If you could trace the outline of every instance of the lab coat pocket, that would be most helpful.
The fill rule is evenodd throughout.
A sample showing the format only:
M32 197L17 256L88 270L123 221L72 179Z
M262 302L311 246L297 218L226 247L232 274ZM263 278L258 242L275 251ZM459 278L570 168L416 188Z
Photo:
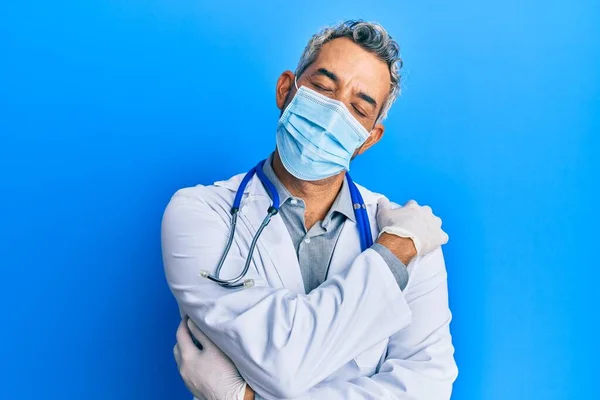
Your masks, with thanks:
M388 339L378 343L360 354L354 358L354 361L360 370L365 374L374 374L376 371L380 362L383 358L385 354L387 347Z

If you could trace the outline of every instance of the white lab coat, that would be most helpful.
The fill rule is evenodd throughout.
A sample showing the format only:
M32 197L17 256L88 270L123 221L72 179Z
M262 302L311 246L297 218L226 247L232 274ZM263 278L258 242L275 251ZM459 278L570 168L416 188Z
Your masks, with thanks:
M162 227L163 254L166 277L182 313L188 315L234 362L242 376L255 391L266 399L318 399L337 400L368 399L448 399L457 373L449 328L451 315L448 304L446 271L441 249L414 259L408 267L410 277L407 287L401 292L388 266L377 252L369 249L361 253L358 231L355 223L346 219L332 258L327 281L310 293L305 295L301 273L292 241L281 217L277 214L263 232L257 245L247 277L255 280L256 286L249 289L227 289L199 276L201 269L214 273L227 240L230 223L230 208L243 175L237 175L226 181L179 190L172 198L165 212ZM221 278L233 278L242 270L254 234L264 218L271 201L259 179L255 176L245 189L233 245L221 272ZM377 237L376 214L378 195L358 186L368 210L373 237Z

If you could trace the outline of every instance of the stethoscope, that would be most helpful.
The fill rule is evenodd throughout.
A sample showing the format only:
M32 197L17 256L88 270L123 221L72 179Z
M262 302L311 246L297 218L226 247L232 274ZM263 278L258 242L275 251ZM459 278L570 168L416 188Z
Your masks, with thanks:
M262 232L269 223L272 217L279 213L280 201L276 188L264 173L263 166L266 160L262 160L246 174L241 182L236 194L231 210L231 223L228 241L219 262L214 276L207 271L201 271L200 275L226 288L249 287L254 286L254 280L250 279L242 280L248 271L256 244ZM233 242L241 202L244 191L250 180L256 174L268 192L272 200L272 204L267 210L267 214L253 237L245 264L241 273L235 278L224 280L219 278L221 270ZM373 242L368 215L362 196L348 173L345 173L349 188L360 238L362 252L372 246Z

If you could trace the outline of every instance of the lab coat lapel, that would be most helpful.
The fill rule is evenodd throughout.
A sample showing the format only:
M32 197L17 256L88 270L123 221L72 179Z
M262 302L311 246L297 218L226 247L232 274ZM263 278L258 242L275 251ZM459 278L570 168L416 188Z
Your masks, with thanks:
M257 246L262 254L267 254L271 260L276 271L284 287L289 290L296 293L305 293L303 281L295 249L288 231L280 215L276 214L271 220L260 236ZM271 204L271 200L259 179L255 176L249 185L249 195L242 201L240 213L240 218L251 227L251 233L254 234L258 229L262 223L267 213L267 209Z
M350 266L353 261L361 252L360 238L357 224L348 218L345 222L339 237L333 254L328 272L328 278L343 271ZM378 231L376 221L377 201L380 196L376 195L357 184L367 208L370 229L374 240L376 239Z
M328 278L345 270L361 252L360 238L358 231L357 224L349 219L346 219L343 226L332 256L328 272Z
M272 219L259 238L257 246L261 254L266 254L284 287L296 293L305 293L303 281L295 249L288 231L280 215L276 215ZM271 199L258 178L254 175L244 191L246 195L241 203L240 218L249 228L252 236L257 230L261 224L271 203ZM361 253L360 240L356 223L346 219L332 257L328 273L328 278L348 268L357 256ZM371 192L357 184L367 207L371 229L375 240L378 230L376 222L377 201L381 196ZM226 181L215 182L216 185L226 187L235 193L244 175L240 174Z

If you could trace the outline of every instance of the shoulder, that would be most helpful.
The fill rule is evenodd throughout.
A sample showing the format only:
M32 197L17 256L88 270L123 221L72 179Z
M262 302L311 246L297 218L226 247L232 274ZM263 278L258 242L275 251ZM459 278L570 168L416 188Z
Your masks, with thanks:
M204 185L200 184L190 187L181 188L174 193L171 198L168 207L174 204L183 203L187 203L208 206L217 206L223 203L231 204L243 175L244 174L238 174L226 180L217 181L209 185Z
M231 205L235 196L237 182L241 179L237 175L225 181L218 181L210 185L199 185L178 189L172 196L163 214L163 225L173 222L178 224L185 220L190 221L196 219L214 218L218 215L227 216L229 215Z
M407 266L409 274L409 281L405 291L408 300L413 297L418 297L423 294L431 291L441 285L445 285L447 281L447 273L442 248L438 247L429 253L424 255L415 257Z
M212 199L220 193L217 187L213 185L199 185L201 184L195 186L182 188L176 191L172 196L167 207L173 204L182 203L195 203L199 205L208 205L213 203Z
M373 205L376 206L378 201L385 196L379 193L372 191L361 185L355 182L356 187L358 188L360 193L363 198L364 201L367 206Z

